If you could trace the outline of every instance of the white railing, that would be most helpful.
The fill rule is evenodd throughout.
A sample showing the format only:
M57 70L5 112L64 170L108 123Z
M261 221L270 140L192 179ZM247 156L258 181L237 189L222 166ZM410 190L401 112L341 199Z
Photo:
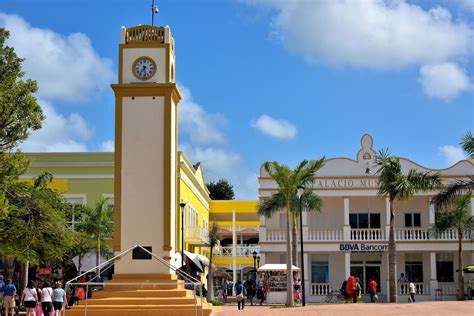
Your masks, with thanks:
M459 287L457 283L453 282L439 282L438 284L438 288L441 289L442 289L442 295L457 295Z
M206 227L198 226L187 226L189 227L185 227L184 233L186 242L187 241L192 241L207 242L208 236L208 230Z
M266 240L269 241L286 241L286 230L278 229L267 229L267 236Z
M343 230L341 229L318 229L316 230L309 230L308 233L308 240L311 241L342 241L343 239Z
M236 257L246 257L250 258L253 257L253 252L255 251L259 256L260 252L260 246L237 246L236 249ZM221 246L220 248L219 246L219 251L214 255L217 257L233 257L232 252L232 246L224 246L226 247Z
M250 229L255 230L256 232L256 234L258 234L259 228L258 226L246 226L236 225L235 227L235 231L238 233L243 230ZM226 230L230 232L234 231L233 230L233 226L219 226L220 229Z
M395 239L398 240L424 240L433 239L432 232L433 231L428 228L395 228Z
M382 229L351 229L351 240L362 241L376 241L385 240L385 231Z
M328 283L311 283L310 291L310 295L315 296L324 296L330 294L331 292L339 290L338 286Z
M418 282L414 282L416 293L416 294L423 295L429 295L430 293L430 284L428 283ZM399 283L398 286L398 294L403 295L408 295L410 292L409 283Z

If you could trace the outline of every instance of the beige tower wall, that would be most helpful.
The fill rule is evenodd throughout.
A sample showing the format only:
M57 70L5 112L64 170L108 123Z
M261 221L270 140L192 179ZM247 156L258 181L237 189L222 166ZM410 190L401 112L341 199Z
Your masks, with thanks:
M153 48L133 48L123 49L123 63L122 82L125 83L150 82L163 83L167 82L167 73L166 58L166 48L162 47L155 47ZM148 80L144 81L138 79L133 75L133 71L132 67L135 60L143 56L147 56L152 58L156 63L157 69L155 75Z
M154 253L162 257L167 256L163 251L164 237L163 233L164 227L164 184L163 180L164 176L164 115L165 97L122 97L122 151L121 155L122 163L121 214L121 247L122 251L137 244L145 246L151 246ZM132 260L132 256L128 255L116 264L116 273L168 273L168 269L154 260Z

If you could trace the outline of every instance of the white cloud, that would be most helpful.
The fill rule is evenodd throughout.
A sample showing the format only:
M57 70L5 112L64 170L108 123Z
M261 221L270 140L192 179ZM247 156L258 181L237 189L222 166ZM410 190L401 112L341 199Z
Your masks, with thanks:
M88 126L83 117L76 113L70 113L67 117L62 115L55 110L51 104L45 101L39 100L46 118L41 129L31 133L30 137L19 147L24 151L29 152L78 152L87 151L86 141L92 136L92 128Z
M450 166L456 163L461 160L466 159L466 157L462 149L462 148L450 145L446 145L439 147L439 154L444 160L446 164L446 165Z
M263 113L256 121L252 121L250 125L265 134L278 139L287 140L293 139L297 135L297 131L296 127L287 121L282 119L276 119L269 116Z
M48 100L59 100L75 102L88 100L99 91L108 89L109 84L115 77L110 59L102 58L94 49L89 38L81 33L75 33L65 36L51 30L32 27L27 21L16 15L5 14L0 12L0 25L10 30L10 38L6 44L13 46L18 56L26 59L23 65L28 77L38 81L39 87L38 95L42 98Z
M247 168L244 164L242 157L238 154L221 148L213 147L205 147L195 146L188 144L184 144L179 147L193 163L201 162L204 170L205 182L216 181L223 178L228 180L233 185L236 198L241 199L256 199L257 195L258 179L257 181L258 176Z
M114 141L112 140L108 140L103 142L99 145L100 151L107 152L114 152L115 147L114 145Z
M469 90L470 86L469 78L459 66L453 63L444 63L440 64L428 65L421 67L419 81L422 86L424 91L428 96L446 101L450 101L460 94L461 92Z
M180 84L180 90L182 94L182 99L179 106L179 122L180 130L187 135L192 143L199 144L222 143L226 143L226 138L222 128L226 121L223 115L216 113L209 113L205 111L203 107L194 101L190 90Z
M363 68L384 69L394 69L407 66L442 62L464 56L471 52L472 31L465 23L452 21L450 12L438 6L430 10L424 10L420 7L401 0L393 1L372 0L358 1L350 1L334 0L330 1L250 0L247 2L269 5L277 9L277 14L272 25L280 36L283 44L290 50L301 54L311 61L320 61L338 66L350 65Z

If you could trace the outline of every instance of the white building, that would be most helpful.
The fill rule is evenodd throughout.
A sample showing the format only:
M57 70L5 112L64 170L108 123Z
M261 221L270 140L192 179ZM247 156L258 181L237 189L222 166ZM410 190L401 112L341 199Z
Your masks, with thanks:
M348 158L329 158L318 174L312 190L322 198L324 205L321 213L303 213L303 230L306 291L307 301L312 302L322 301L328 292L339 289L342 283L350 274L359 276L364 292L370 279L375 277L379 285L379 299L386 299L388 286L388 254L387 249L389 226L389 199L377 196L377 184L376 167L373 163L374 152L372 136L365 134L361 140L361 147L355 160ZM430 228L435 220L435 208L429 202L435 192L418 195L409 201L396 204L395 235L397 243L397 280L402 272L417 286L419 300L434 300L442 288L443 299L454 299L457 289L457 261L458 239L457 232L453 230L442 233L435 232ZM282 212L269 219L262 217L259 234L261 248L260 253L263 263L286 263L286 213ZM465 179L474 174L474 167L472 162L465 160L445 169L428 169L408 159L399 158L405 173L412 169L437 172L448 182L458 179ZM262 168L260 172L259 185L259 196L264 199L277 191L277 185ZM470 233L465 235L463 246L464 265L474 264L474 245ZM398 292L400 301L404 301L405 285L399 283ZM471 198L471 214L474 215L474 202ZM465 275L466 281L473 277ZM371 172L367 174L367 167Z

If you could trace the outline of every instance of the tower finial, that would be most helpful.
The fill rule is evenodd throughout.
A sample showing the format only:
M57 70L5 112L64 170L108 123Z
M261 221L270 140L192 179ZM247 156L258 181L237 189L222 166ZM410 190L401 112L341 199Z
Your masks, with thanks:
M157 5L155 5L154 0L152 0L151 15L152 13L152 21L151 25L154 26L154 15L158 13L159 11L159 9Z

